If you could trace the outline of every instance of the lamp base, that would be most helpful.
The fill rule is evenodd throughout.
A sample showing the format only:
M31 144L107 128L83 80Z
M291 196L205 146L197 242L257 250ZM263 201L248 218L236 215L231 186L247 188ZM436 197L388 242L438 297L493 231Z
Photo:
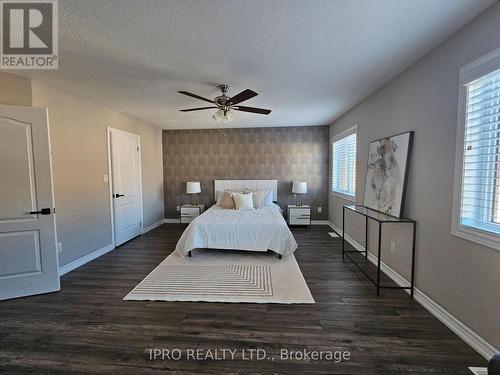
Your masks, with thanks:
M300 194L296 193L295 196L295 205L301 207L299 206L303 206L302 199L302 194Z
M192 204L193 206L197 206L198 204L198 198L196 193L194 193L192 197Z

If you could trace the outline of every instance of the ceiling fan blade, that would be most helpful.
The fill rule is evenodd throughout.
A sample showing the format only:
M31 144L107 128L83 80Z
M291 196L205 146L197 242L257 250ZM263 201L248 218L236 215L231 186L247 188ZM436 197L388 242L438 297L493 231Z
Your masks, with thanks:
M214 101L200 96L192 93L190 93L186 91L178 91L178 93L185 95L201 100L212 103L214 103Z
M249 89L247 89L234 96L230 99L230 101L233 105L247 100L258 95L257 93Z
M212 106L210 107L202 107L198 108L184 109L183 109L179 111L185 112L194 111L210 109L215 109L218 107Z
M252 107L241 106L240 106L233 107L234 110L254 113L263 114L267 115L271 113L271 110L267 109L258 108Z

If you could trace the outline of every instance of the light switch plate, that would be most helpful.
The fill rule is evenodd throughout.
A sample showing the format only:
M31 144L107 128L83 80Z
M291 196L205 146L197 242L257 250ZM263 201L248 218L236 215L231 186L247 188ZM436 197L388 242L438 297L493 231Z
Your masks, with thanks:
M58 242L56 246L57 252L58 254L62 252L62 242Z
M109 182L109 178L107 174L105 174L103 179L105 183Z

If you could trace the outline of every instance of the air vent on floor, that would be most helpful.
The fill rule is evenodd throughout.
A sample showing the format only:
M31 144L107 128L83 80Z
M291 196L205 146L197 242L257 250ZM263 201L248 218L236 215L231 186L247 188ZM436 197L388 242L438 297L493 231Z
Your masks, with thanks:
M488 373L487 368L481 367L469 367L473 374L478 375L488 375Z

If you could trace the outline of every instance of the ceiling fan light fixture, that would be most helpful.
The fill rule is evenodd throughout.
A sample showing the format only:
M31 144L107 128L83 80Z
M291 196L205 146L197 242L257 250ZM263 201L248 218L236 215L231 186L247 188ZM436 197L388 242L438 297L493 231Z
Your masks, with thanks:
M216 111L212 117L215 121L219 123L222 122L222 118L224 114L223 115L223 111L219 109L219 110Z
M217 110L215 113L212 117L216 122L221 123L226 123L231 122L234 118L234 116L229 109L225 111L221 109Z
M234 117L233 113L229 110L227 110L225 116L226 122L230 122L233 121Z

